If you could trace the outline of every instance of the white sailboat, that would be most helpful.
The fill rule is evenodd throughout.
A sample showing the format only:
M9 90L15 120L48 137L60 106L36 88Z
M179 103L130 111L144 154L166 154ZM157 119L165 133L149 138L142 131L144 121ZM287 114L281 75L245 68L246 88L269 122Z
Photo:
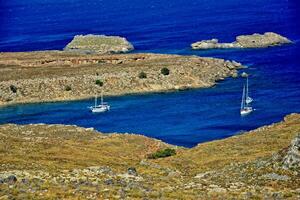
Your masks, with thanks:
M252 112L253 110L253 109L250 105L249 107L249 103L247 103L247 99L248 95L246 91L245 85L244 84L242 99L240 113L242 115L246 115Z
M103 93L101 93L101 104L99 105L97 105L97 96L95 96L95 102L94 106L89 107L92 112L95 113L100 113L105 112L110 110L110 105L107 104L109 103L103 102Z
M249 96L249 89L248 82L248 78L247 76L246 87L246 100L245 100L247 104L249 104L254 100L250 97Z

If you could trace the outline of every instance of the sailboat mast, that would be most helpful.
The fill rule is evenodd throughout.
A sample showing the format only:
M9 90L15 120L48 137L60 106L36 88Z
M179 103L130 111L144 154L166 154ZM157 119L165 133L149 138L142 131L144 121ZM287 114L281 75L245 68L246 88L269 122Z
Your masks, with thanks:
M245 100L245 84L243 88L242 100L241 105L241 109L244 109L245 103L244 104Z
M249 93L248 84L248 78L247 76L246 87L246 98L247 100L249 96L248 91ZM247 102L246 101L246 103L247 103Z
M101 105L103 105L103 90L101 93Z
M95 108L97 105L97 94L95 97Z

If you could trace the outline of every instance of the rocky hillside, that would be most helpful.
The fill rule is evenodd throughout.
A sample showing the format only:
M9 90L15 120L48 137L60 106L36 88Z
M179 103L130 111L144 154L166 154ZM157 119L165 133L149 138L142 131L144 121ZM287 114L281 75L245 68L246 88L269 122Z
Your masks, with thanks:
M237 36L235 41L231 43L219 43L219 39L204 40L191 44L192 49L206 49L227 48L262 48L281 45L286 44L293 43L288 39L278 34L272 32L268 32L263 34L259 34L245 35Z
M91 129L87 129L74 126L54 125L27 125L23 126L10 124L0 126L0 199L131 199L300 199L299 153L300 114L294 114L286 117L284 121L257 129L246 133L222 140L200 144L192 149L188 149L172 146L157 140L138 135L124 134L102 134ZM176 155L164 158L152 159L147 156L165 148L175 149Z
M228 61L222 59L206 58L191 56L168 55L154 54L131 54L109 55L86 55L67 52L55 51L44 52L14 53L0 53L0 105L5 105L13 103L54 101L79 99L91 97L103 90L105 95L118 95L132 93L136 93L153 92L194 88L211 87L218 81L230 76L237 76L237 69L242 68L240 63Z
M126 40L126 38L116 36L94 35L90 34L88 35L79 35L75 36L71 42L64 48L65 51L69 51L83 53L94 53L98 54L117 53L125 53L133 50L134 49L133 45Z

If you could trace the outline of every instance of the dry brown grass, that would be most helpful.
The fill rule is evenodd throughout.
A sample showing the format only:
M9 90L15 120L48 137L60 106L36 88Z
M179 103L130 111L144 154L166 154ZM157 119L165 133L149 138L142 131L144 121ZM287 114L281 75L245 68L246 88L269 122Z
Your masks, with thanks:
M148 154L170 146L160 141L138 135L104 134L92 130L71 126L56 125L52 126L46 125L4 125L0 126L0 175L6 171L13 171L17 170L26 171L46 181L41 184L33 182L28 185L20 183L11 188L0 183L0 195L9 195L18 199L37 199L42 192L43 198L50 199L56 198L63 199L85 199L90 195L95 199L118 199L124 195L129 199L141 199L145 198L152 199L243 199L248 195L250 199L260 199L279 194L283 199L297 199L296 189L300 187L299 177L293 172L274 167L273 164L264 166L265 161L270 159L272 155L288 147L291 141L300 131L300 114L287 116L284 121L273 125L260 128L241 135L201 144L191 149L178 148L175 156L153 160L146 159ZM113 171L113 175L101 174L83 174L83 171L79 172L80 176L78 180L83 180L83 184L70 182L74 170L84 170L92 166L109 166ZM122 176L128 167L136 167L141 180L130 181ZM291 177L286 181L268 180L261 177L269 173L275 173ZM198 179L194 177L198 173L212 171L209 176ZM211 189L216 186L226 191L225 193L216 192ZM229 190L233 184L243 184L240 188ZM104 181L109 178L115 182L111 185L104 184ZM53 183L54 178L63 179L62 183ZM40 175L41 171L49 173L51 178L48 179L46 175ZM95 179L100 180L96 186L91 184ZM37 191L32 193L28 189Z
M251 161L264 157L269 156L288 146L293 138L300 133L300 115L295 114L285 118L284 122L281 122L269 127L263 127L253 131L225 139L200 144L196 147L187 150L173 157L160 160L158 163L167 166L177 167L189 173L194 174L199 172L221 168L231 163Z
M86 131L82 128L57 126L48 127L44 125L40 125L36 126L32 125L26 126L5 125L0 127L0 153L1 151L0 163L13 165L13 169L30 169L34 168L51 169L63 169L82 168L95 165L102 166L109 165L126 168L134 163L137 163L147 155L154 152L160 148L170 146L162 142L138 135L126 135L118 134L104 135L94 131Z

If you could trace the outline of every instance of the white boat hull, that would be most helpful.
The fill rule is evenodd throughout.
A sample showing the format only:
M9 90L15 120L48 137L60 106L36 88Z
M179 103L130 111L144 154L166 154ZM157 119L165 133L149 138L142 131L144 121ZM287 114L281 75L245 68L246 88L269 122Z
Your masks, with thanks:
M245 115L249 114L254 110L250 107L242 109L241 109L240 113L242 116Z
M106 112L110 110L110 106L106 105L99 105L101 106L94 107L90 107L90 110L94 113L101 113Z

